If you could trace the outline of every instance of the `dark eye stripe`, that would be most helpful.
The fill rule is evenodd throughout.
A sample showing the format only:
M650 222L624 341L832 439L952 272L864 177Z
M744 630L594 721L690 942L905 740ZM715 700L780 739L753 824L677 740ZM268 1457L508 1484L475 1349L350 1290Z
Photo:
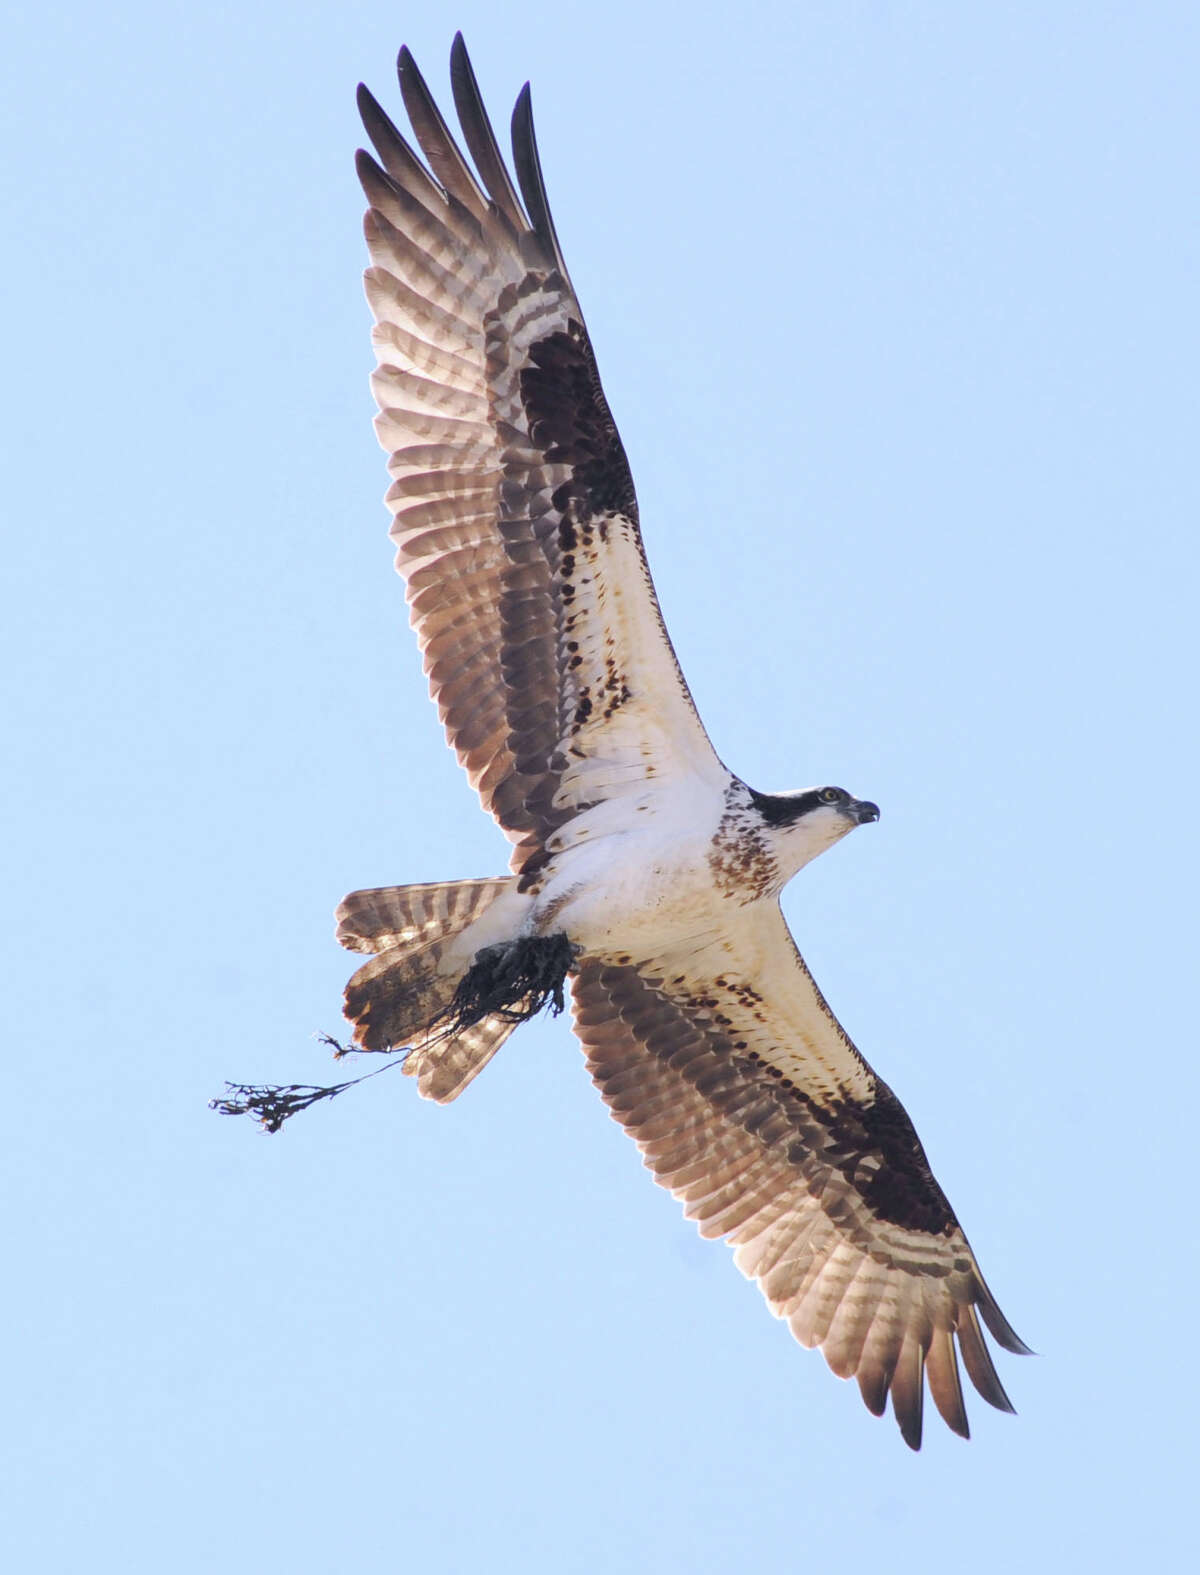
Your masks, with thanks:
M812 790L796 795L780 795L762 794L751 788L747 788L753 803L768 824L776 826L792 824L807 813L824 806L820 790Z

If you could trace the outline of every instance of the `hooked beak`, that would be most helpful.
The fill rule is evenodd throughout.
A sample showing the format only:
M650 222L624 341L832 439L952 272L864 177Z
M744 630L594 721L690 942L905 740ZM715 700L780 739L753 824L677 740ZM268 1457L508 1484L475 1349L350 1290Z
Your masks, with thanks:
M856 825L860 825L878 821L880 817L880 811L878 806L870 801L851 800L846 806L846 811Z

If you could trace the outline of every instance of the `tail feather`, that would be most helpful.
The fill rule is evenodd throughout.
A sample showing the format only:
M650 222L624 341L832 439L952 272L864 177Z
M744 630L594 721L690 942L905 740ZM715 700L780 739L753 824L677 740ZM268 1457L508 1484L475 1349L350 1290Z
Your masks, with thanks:
M440 1103L450 1103L479 1074L504 1043L517 1026L516 1022L493 1014L463 1029L454 1037L441 1043L432 1042L414 1049L405 1062L404 1073L417 1078L419 1094Z
M399 947L419 946L460 932L482 914L500 893L512 886L511 876L365 889L351 893L341 901L334 915L338 922L336 938L346 949L373 954Z
M337 908L337 938L346 949L374 954L350 979L345 992L345 1015L354 1025L354 1040L366 1050L407 1049L403 1072L417 1078L419 1093L443 1104L455 1098L479 1073L512 1032L516 1022L499 1014L484 1015L468 1026L453 1025L455 992L474 952L459 960L445 958L447 948L505 892L513 888L513 877L364 889L348 895Z
M436 940L414 948L398 947L385 950L355 971L345 988L344 1015L355 1025L354 1040L366 1050L383 1051L401 1047L425 1038L444 1021L454 995L457 980L451 975L440 975L437 966L443 946Z

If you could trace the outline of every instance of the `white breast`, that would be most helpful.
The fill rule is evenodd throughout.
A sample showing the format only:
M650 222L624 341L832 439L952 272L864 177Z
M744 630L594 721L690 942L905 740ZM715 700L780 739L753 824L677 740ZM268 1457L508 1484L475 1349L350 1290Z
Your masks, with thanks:
M572 820L551 844L556 853L527 922L531 933L563 932L588 955L652 955L720 929L728 899L716 889L710 861L714 837L724 812L724 799L710 784L694 778L669 789L599 804Z

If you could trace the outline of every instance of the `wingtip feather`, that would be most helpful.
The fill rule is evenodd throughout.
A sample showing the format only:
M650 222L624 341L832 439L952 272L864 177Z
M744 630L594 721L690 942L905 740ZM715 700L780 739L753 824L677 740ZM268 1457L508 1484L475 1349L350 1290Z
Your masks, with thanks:
M892 1379L891 1392L893 1413L905 1443L916 1452L921 1446L923 1427L923 1411L925 1387L925 1348L919 1337L910 1329L905 1335Z
M935 1328L926 1354L925 1371L930 1394L940 1415L950 1429L963 1439L969 1439L970 1433L959 1372L953 1334L949 1328Z
M530 82L526 82L518 95L513 111L510 128L513 156L520 192L534 230L543 246L553 258L559 273L570 288L569 276L550 209L540 162L533 119Z
M463 38L460 32L452 45L450 65L451 86L460 127L476 169L489 196L501 215L511 227L514 235L518 235L529 226L497 142Z
M958 1341L964 1364L973 1385L986 1401L998 1410L1015 1415L1015 1408L1010 1401L996 1372L973 1307L967 1307L961 1316L958 1326Z
M988 1295L979 1300L979 1311L991 1335L1004 1350L1016 1355L1035 1355L1033 1349L1023 1342L1009 1323L993 1299Z

